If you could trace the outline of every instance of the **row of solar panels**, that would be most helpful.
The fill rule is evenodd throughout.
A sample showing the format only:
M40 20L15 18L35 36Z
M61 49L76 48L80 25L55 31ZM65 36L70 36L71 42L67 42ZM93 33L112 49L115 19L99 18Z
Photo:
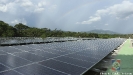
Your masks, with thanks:
M69 42L71 41L66 42L56 43L40 44L36 44L21 46L20 46L0 47L0 75L80 75L85 73L86 71L90 69L101 60L105 57L112 51L126 40L124 39L117 38L115 39L108 39L90 40L75 41Z
M35 37L12 37L2 38L1 36L0 40L0 44L9 44L20 43L24 43L37 42L43 42L56 41L64 41L73 40L77 40L80 38L66 37L63 38L59 37L48 37L44 39Z

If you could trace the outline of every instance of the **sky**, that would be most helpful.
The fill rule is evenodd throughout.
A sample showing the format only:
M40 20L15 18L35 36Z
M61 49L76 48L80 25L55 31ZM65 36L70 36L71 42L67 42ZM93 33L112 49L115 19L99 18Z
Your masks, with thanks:
M120 33L133 33L133 0L0 0L0 20L1 20L13 26L14 26L15 24L22 23L31 27L45 28L49 28L53 30L57 28L65 31L74 31L78 32L83 31L88 31L96 29L109 30L114 31Z

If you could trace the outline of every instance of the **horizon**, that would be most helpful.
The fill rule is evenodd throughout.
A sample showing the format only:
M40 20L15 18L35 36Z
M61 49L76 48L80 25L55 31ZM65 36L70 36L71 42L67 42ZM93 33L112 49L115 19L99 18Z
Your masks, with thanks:
M85 32L89 33L87 32L92 33L96 33L100 34L97 32L90 32L93 31L98 31L96 30L101 31L105 31L103 32L108 31L110 31L108 32L106 33L111 34L109 32L111 32L112 35L113 33L118 34L126 34L124 33L120 33L106 29L100 29L96 28L98 29L94 29L87 31L69 31L72 32ZM52 29L48 28L47 29L53 30L57 29L56 30L66 31L68 30L63 30L55 28L56 29ZM14 27L16 25L12 25L8 24L9 26L13 26ZM34 27L30 26L28 27L33 28L34 28ZM133 34L131 33L125 33L128 34ZM26 25L22 23L21 23L21 24ZM15 23L18 24L19 24L19 23ZM35 27L36 28L37 28L39 27ZM0 21L2 21L1 19ZM27 24L26 26L28 26ZM41 29L40 27L39 29ZM4 21L3 20L3 22L4 22ZM6 22L5 21L5 23L6 23ZM102 34L103 34L103 33L102 32Z
M119 0L115 1L109 0L99 0L101 1L95 0L83 0L85 1L79 0L73 0L69 1L65 0L64 1L60 0L37 0L39 1L33 0L0 0L0 20L1 20L9 24L10 25L14 26L15 24L22 23L26 25L31 27L44 28L48 28L52 30L57 29L55 28L60 29L64 31L69 31L80 32L84 31L99 30L97 29L103 30L107 30L119 33L126 34L132 34L133 32L132 28L133 10L132 5L133 7L133 1L131 0Z

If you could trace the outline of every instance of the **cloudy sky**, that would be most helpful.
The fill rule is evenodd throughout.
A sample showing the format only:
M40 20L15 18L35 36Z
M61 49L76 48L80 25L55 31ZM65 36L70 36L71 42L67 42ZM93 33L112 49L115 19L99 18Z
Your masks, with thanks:
M133 33L133 0L0 0L0 20L4 21L10 24L10 25L14 25L21 22L22 23L32 27L45 28L55 29L55 28L67 31L87 31L95 29L98 29L109 30L121 33Z

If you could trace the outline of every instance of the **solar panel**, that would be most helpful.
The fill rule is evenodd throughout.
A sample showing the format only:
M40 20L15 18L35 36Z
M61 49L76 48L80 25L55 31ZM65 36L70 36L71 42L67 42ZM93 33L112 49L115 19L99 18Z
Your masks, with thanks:
M93 63L88 61L84 61L76 59L71 58L69 57L63 56L61 57L55 58L56 61L65 62L76 65L76 66L80 66L85 68L90 67ZM90 65L88 65L89 62Z
M51 58L59 56L60 55L49 53L50 52L40 51L28 51L31 53L41 56L48 58Z
M10 69L9 68L1 64L0 65L0 72L3 71Z
M124 39L100 39L96 40L85 40L79 41L65 42L59 43L41 44L36 44L20 46L1 47L0 48L0 75L80 75L82 74L93 67L96 64L109 54L112 51L126 40Z
M20 57L33 62L41 61L47 59L46 57L42 57L28 52L24 52L20 53L14 53L15 56Z
M41 65L35 64L32 64L18 68L14 69L17 71L23 74L24 75L68 75L68 74L54 69L46 67Z
M15 49L11 47L4 47L0 50L4 50L4 52L9 53L22 52L21 50Z
M61 41L59 42L64 41L74 41L75 39L75 41L79 39L80 38L66 37L61 37L63 38L59 37L48 37L44 39L36 37L5 37L7 38L3 37L5 38L0 37L0 45L7 46L13 44L11 45L21 44L34 43L47 42L57 42ZM91 39L93 39L92 37ZM88 37L88 39L89 39L89 38Z
M19 67L25 65L32 63L31 62L22 58L20 58L9 54L7 55L0 55L0 64L6 65L7 66L11 68L14 68Z
M84 71L86 68L84 68L76 66L69 64L58 61L54 60L49 60L41 62L39 64L49 67L53 68L57 70L61 70L59 71L63 72L73 75L77 75ZM60 66L61 65L63 66Z
M8 54L6 52L0 51L0 55L3 55Z

